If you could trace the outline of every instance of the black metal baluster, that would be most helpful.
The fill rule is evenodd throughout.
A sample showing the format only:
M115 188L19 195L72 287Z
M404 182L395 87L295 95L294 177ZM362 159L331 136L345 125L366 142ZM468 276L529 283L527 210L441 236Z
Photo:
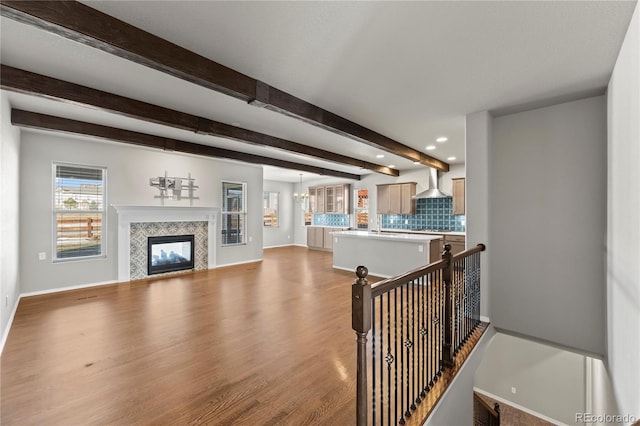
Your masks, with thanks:
M371 310L372 324L372 385L372 416L373 424L376 425L376 398L375 400L376 392L376 332L375 309L375 305L376 297L371 302L372 306ZM379 343L382 345L382 342Z
M404 399L404 352L400 341L400 382L400 410L401 416L399 422L401 424L405 424L404 413L404 406L405 408ZM400 285L400 338L403 339L404 337L404 285Z
M411 307L409 300L409 292L410 288L408 284L405 284L406 288L406 299L405 304L407 312L405 316L405 320L407 325L407 329L404 342L404 346L406 350L407 358L407 363L405 369L405 375L407 379L407 401L405 406L405 410L404 414L407 418L411 417L411 356L410 352L411 346L411 341L409 338L411 335L409 318Z
M394 418L399 418L401 414L401 408L399 408L398 395L398 369L399 363L396 359L395 366L394 389L395 398L394 411ZM394 342L395 354L398 355L397 338L398 323L397 300L397 287L394 290L394 304L393 302L394 310ZM388 420L391 421L391 418Z
M420 307L421 305L420 314L420 320L421 324L420 331L421 346L420 347L421 355L421 359L420 363L421 367L420 378L420 382L419 386L421 399L425 398L425 393L424 389L426 385L426 359L425 361L426 353L426 348L425 344L426 340L425 335L426 331L425 326L425 313L426 307L425 292L426 288L425 287L427 281L426 276L421 277L420 296Z
M439 321L437 325L438 327L439 356L440 360L438 367L438 371L437 376L440 377L444 368L443 349L444 342L444 338L443 327L450 325L446 323L446 318L444 318L444 296L443 291L444 281L444 277L441 271L441 278L438 285L437 290L437 303L438 315Z
M378 296L378 303L380 306L379 312L380 330L380 360L378 363L380 370L380 392L378 392L378 399L380 402L380 424L384 424L384 377L383 370L384 360L387 358L383 355L384 345L384 321L383 317L384 313L384 293Z
M393 364L394 357L391 351L391 293L387 293L387 347L389 348L387 351L387 402L388 406L387 411L387 420L391 425L391 364Z

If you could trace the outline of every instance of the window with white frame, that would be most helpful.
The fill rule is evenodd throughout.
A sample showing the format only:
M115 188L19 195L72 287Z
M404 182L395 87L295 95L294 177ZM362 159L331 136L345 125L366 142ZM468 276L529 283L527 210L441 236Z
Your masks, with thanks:
M222 184L221 241L223 246L245 244L246 232L246 183L232 182L227 182L223 181Z
M278 219L279 211L278 206L279 192L263 192L263 223L265 227L279 227Z
M53 164L54 192L53 220L54 228L54 248L52 257L54 261L62 261L82 259L93 257L104 257L106 253L103 235L105 230L106 214L105 208L106 204L106 169L102 167L96 167L80 165Z

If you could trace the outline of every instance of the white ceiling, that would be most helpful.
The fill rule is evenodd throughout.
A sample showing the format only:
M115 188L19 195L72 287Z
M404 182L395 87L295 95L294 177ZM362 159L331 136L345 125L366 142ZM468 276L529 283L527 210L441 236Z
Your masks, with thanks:
M425 153L426 145L437 145L428 154L452 164L464 163L465 114L483 110L502 114L559 101L604 93L636 1L451 1L382 2L162 1L83 1L90 6L371 129ZM175 109L383 165L393 164L402 171L418 167L409 161L289 117L260 108L114 56L2 17L0 55L4 64ZM20 108L124 128L354 173L368 173L355 168L208 136L204 136L86 108L10 93L11 104ZM266 167L264 178L296 182L300 172ZM442 144L434 142L441 135L450 139ZM383 153L384 159L374 157Z

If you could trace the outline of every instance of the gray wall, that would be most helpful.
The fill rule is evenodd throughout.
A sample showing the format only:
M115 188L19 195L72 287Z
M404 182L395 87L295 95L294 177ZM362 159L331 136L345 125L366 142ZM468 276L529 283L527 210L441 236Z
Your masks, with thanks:
M18 261L19 239L18 229L19 225L19 153L20 147L19 130L10 124L10 106L4 92L0 91L0 180L0 317L0 351L3 347L8 331L8 322L17 305L20 289Z
M467 221L466 238L466 243L469 248L481 243L485 244L487 248L481 256L481 296L480 315L486 319L490 319L491 305L491 287L489 279L490 273L490 261L493 250L493 246L489 229L489 176L491 168L489 155L492 136L492 129L493 119L487 111L476 112L466 117L466 151L467 155L466 172L466 217Z
M495 118L489 154L491 166L489 170L490 251L491 319L496 327L596 354L605 354L605 253L607 164L606 159L606 98L601 96Z
M262 168L253 166L149 149L144 149L122 144L99 142L84 138L23 131L21 136L20 175L20 207L21 211L20 250L21 293L39 292L68 287L117 281L117 215L113 208L109 207L107 218L107 258L57 263L51 263L52 239L52 165L53 161L103 166L107 166L107 204L160 205L157 189L149 186L149 178L164 175L166 170L170 176L186 176L190 171L198 187L193 205L221 207L221 180L244 182L248 183L247 206L248 210L247 235L252 240L243 246L216 247L216 265L220 266L262 259L263 246L262 223L262 195L263 191ZM179 201L167 200L164 205L189 206L191 201L184 199ZM47 252L47 260L38 261L38 252Z
M480 389L546 416L570 425L584 423L576 421L575 413L585 413L586 404L586 356L501 333L497 333L488 347L475 375L475 386ZM512 386L517 389L514 395L511 390Z
M607 266L607 334L608 366L619 408L621 414L635 415L636 420L640 420L640 166L640 9L637 5L608 87L608 115L609 119L608 148L609 175L608 179Z
M263 243L264 247L273 247L293 244L295 236L294 233L294 222L293 217L294 211L294 207L297 206L293 201L294 186L290 183L265 180L263 188L264 191L275 192L279 193L279 227L263 227Z
M473 425L473 396L474 376L495 334L494 328L490 326L477 344L448 388L424 424L436 426Z

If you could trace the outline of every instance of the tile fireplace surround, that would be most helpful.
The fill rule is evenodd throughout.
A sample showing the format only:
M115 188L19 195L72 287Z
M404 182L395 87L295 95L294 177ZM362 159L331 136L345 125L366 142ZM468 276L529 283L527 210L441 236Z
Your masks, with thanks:
M207 234L206 246L203 241L201 246L207 248L207 257L206 266L201 263L200 269L215 267L216 227L216 217L218 208L210 207L147 206L124 205L112 205L118 214L118 281L123 282L146 277L146 255L144 259L145 265L143 274L138 267L131 268L132 255L131 251L132 243L131 238L132 224L136 224L136 232L141 228L167 228L166 223L177 222L188 222L185 224L176 224L175 230L180 230L186 227L204 230L196 222L206 222ZM196 250L199 245L196 240Z

